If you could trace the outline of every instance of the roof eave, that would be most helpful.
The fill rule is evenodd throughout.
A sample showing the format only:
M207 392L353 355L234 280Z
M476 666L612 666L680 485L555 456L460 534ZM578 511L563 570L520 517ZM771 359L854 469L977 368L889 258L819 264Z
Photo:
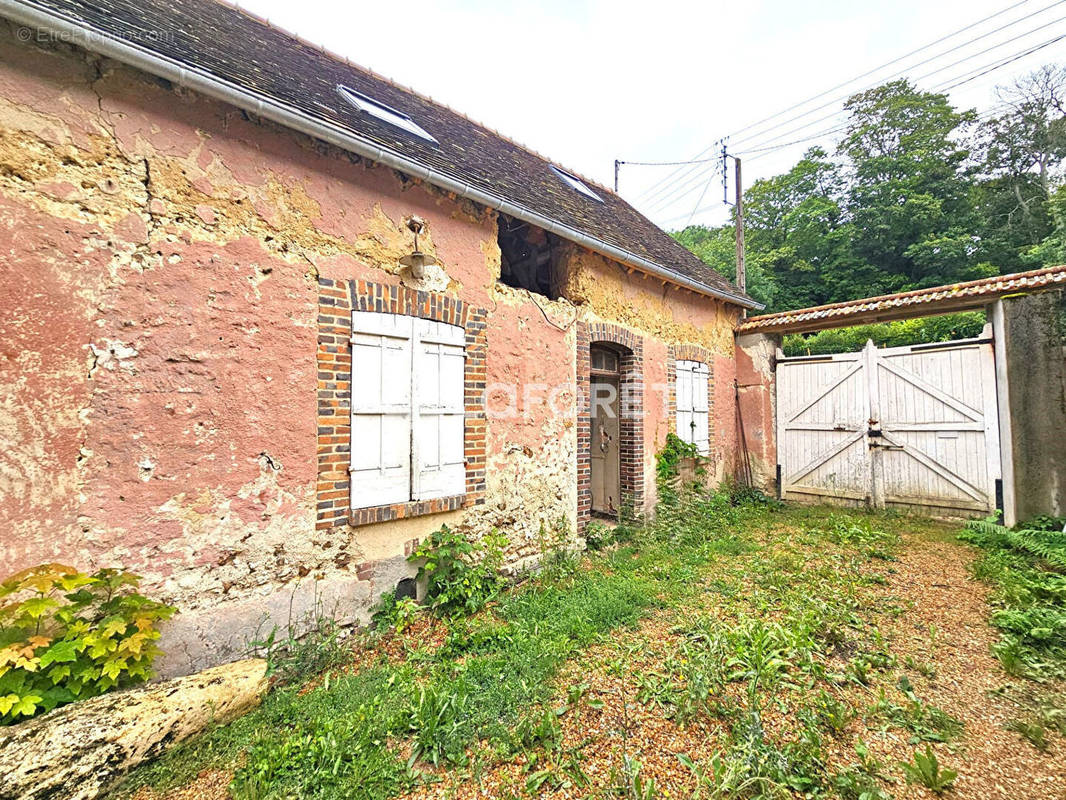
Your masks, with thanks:
M760 310L765 306L742 294L730 292L706 285L669 268L564 224L381 146L342 127L321 120L288 105L240 87L201 70L190 68L65 16L15 0L0 0L0 14L15 22L53 34L172 82L240 108L423 180L440 188L549 231L565 239L686 289L749 309Z

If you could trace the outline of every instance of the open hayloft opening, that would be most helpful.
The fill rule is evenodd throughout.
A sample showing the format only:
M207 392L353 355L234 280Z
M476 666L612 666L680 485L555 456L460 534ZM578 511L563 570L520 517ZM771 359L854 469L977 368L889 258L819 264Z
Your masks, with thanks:
M558 239L544 230L500 214L498 229L498 242L501 252L501 271L500 280L507 285L535 292L553 300L559 298L562 278L558 262L560 243Z

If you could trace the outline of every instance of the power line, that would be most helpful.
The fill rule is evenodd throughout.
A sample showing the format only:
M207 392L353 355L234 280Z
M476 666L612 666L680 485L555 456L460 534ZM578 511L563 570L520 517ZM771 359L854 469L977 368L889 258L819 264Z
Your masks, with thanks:
M1062 34L1047 41L1006 58L1000 60L991 65L984 65L963 76L957 76L954 83L946 87L942 85L936 88L936 91L942 91L962 85L1010 64L1066 38L1066 34ZM794 145L816 140L845 130L849 126L845 124L821 131L815 134L791 142L743 151L743 155L754 153L758 154L746 159L748 163ZM977 114L977 121L984 121L1009 108L1008 104L1000 104Z
M956 76L963 78L946 87L937 87L937 91L949 90L990 73L1066 38L1065 33L1005 59L1000 60L991 66L985 65L964 76ZM754 149L749 149L742 152L748 163L792 146L821 139L827 136L846 130L848 126L844 124L830 128L795 141ZM1009 104L1000 104L977 114L977 121L984 121L1008 109ZM757 154L747 158L752 153Z
M1062 34L1046 41L980 66L970 71L950 78L933 87L933 91L940 92L947 91L976 79L1047 47L1065 38L1066 34ZM773 142L824 121L840 117L842 112L836 112L792 129L759 143L760 147L743 149L742 153L756 153L800 143L824 136L844 129L846 125L824 131L784 144L773 146ZM944 69L952 67L1009 43L1054 24L1064 21L1066 17L1061 18L1007 41L955 62ZM937 70L915 80L921 81L941 71Z
M632 161L618 160L619 165L642 166L672 166L683 165L700 164L718 160L717 156L709 158L683 161L649 162Z
M693 192L700 184L710 168L705 168L685 177L684 181L677 184L671 187L671 191L660 197L656 203L649 209L653 212L662 208L667 207L681 198Z
M1009 12L1031 1L1021 0L1021 1L966 26L950 34L944 36L881 65L880 66L824 91L764 119L746 126L731 134L735 136L761 124L791 111L830 93L871 75L945 41L950 39L985 22ZM1023 17L1016 22L1029 18Z
M950 89L976 79L1017 61L1066 38L1066 34L1062 34L1046 41L972 71L948 80L947 82L956 81L945 89ZM759 153L751 158L746 158L746 164L785 148L847 129L847 125L842 125L799 140L771 147L744 151L746 153ZM680 215L664 221L663 226L687 218L686 227L690 225L693 218L698 214L717 208L719 204L711 204L700 208L697 202L697 207L687 215ZM1001 104L979 114L977 119L984 121L1007 109L1009 105ZM943 84L936 90L944 90Z
M745 131L783 115L796 108L805 105L859 80L931 47L1016 8L1030 0L1023 0L948 35L940 38L904 56L899 57L859 76L810 98L783 111L740 129L737 133ZM1058 0L1035 11L938 53L864 87L859 92L897 77L913 69L935 61L949 54L1047 11L1066 0ZM638 200L646 198L650 201L670 191L669 181L675 176L692 172L694 167L681 167L651 186L638 196ZM925 75L924 79L965 61L978 56L1061 21L1056 20L980 51L967 58L939 68ZM794 116L775 127L797 121L846 99L854 90L846 95L839 96L821 105ZM799 131L837 115L832 114L797 127L778 137ZM756 139L773 131L772 127L744 137L733 145ZM696 155L698 159L711 149L712 145Z
M669 187L670 191L663 197L667 197L667 205L695 191L701 183L708 169L712 170L711 175L717 174L719 155L705 159L702 163L715 165L710 167L706 166L698 167L693 174L689 175L681 185L674 184ZM724 147L727 139L719 139L714 144L714 148ZM662 206L657 206L656 210Z
M882 84L886 81L906 74L918 67L926 65L943 57L1049 10L1061 4L1066 0L1057 0L1038 10L950 48L898 71L887 77L873 82L859 91ZM922 80L971 59L1015 41L1059 22L1066 18L1061 18L1032 29L959 60L938 68L918 79ZM855 93L850 92L780 124L785 125L835 104ZM739 142L748 141L769 132L769 130L743 137Z
M945 91L952 89L976 79L982 77L986 74L1016 61L1066 38L1065 33L1034 47L977 74L954 83L950 86L946 87Z
M757 143L756 147L745 149L740 153L766 153L797 144L822 138L845 129L846 125L835 125L828 129L788 142L776 145L779 140L829 120L839 120L843 115L843 111L836 111L809 121ZM980 66L973 70L953 76L933 87L933 91L944 91L967 83L1028 55L1049 46L1066 37L1065 34ZM1066 15L1039 26L920 76L916 81L924 80L1051 26L1066 20ZM658 193L658 197L650 209L650 214L667 208L692 191L692 184L697 183L703 175L699 171L684 179L681 184L665 187L666 191Z
M734 133L741 133L785 114L872 74L959 35L969 30L1026 4L1029 0L1022 0L1005 8L924 45L904 55L889 61L871 70L804 100L770 116L742 128ZM666 176L640 194L637 199L640 199L663 183L670 180L676 173L684 170L676 170L670 175ZM711 145L700 152L694 158L699 159L715 146Z
M709 177L698 200L694 205L686 226L691 223L692 218L694 217L707 192L719 171L716 169ZM721 173L724 179L725 173L725 152L723 148Z

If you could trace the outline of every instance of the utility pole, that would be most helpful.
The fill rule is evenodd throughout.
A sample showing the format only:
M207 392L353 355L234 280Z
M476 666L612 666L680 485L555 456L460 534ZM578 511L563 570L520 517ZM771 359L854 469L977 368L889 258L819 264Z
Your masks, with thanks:
M735 198L736 220L735 224L736 240L736 284L741 291L746 291L746 268L745 253L742 176L741 165L741 159L734 156L735 168Z
M741 159L727 152L727 145L723 142L721 151L722 167L723 202L729 206L727 160L731 157L734 161L735 172L735 199L732 204L735 208L736 273L735 283L741 291L746 291L746 263L744 233L743 191Z
M614 191L617 195L619 186L619 167L622 162L616 158L614 161Z

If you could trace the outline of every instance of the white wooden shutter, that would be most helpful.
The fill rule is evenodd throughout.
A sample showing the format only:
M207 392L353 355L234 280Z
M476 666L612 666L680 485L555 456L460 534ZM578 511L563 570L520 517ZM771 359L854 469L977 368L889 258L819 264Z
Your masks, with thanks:
M465 331L460 327L427 320L415 320L415 381L416 391L413 458L415 465L413 498L422 499L460 495L466 492L466 477L464 447L465 406L464 393Z
M350 493L352 509L409 501L411 487L411 447L412 345L413 317L373 312L354 312L352 319L352 381Z
M707 365L697 361L679 360L676 364L675 398L677 435L684 441L695 445L701 454L705 455L709 454L709 408L708 404L709 382L709 369Z
M680 360L675 364L675 391L676 425L677 436L684 442L693 443L693 366L695 362Z
M709 390L709 369L706 364L699 362L694 362L691 374L693 421L693 441L701 455L709 455L710 451L709 442L709 408L708 404Z

